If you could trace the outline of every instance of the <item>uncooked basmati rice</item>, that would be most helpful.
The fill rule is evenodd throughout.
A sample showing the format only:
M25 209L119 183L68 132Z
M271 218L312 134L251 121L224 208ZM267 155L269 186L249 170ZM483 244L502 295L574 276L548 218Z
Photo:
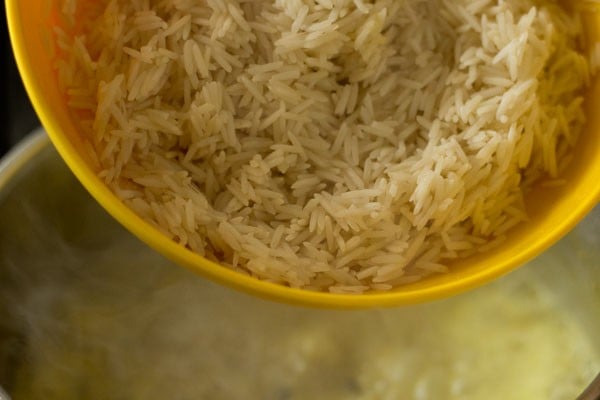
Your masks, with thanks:
M583 123L582 89L591 82L592 69L582 51L582 25L577 13L564 11L555 1L527 0L105 0L85 3L65 0L66 23L56 36L60 46L59 76L74 111L79 114L102 179L129 206L173 240L210 259L261 279L305 289L347 293L389 289L446 270L448 261L486 249L502 240L510 229L527 218L523 202L524 192L542 177L558 178Z

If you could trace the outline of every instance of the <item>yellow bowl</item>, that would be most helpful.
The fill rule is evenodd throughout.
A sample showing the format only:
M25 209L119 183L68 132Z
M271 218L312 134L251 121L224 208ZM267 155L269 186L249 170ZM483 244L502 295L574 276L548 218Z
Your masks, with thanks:
M172 260L212 280L269 299L310 306L344 308L362 308L412 304L453 295L486 283L516 268L542 252L570 230L593 208L600 196L600 85L597 80L587 95L588 125L575 150L576 157L564 176L568 183L562 187L536 189L525 201L532 221L517 227L510 232L508 239L499 248L454 263L449 273L430 277L420 282L400 287L390 292L350 295L310 292L265 282L233 271L208 260L173 242L138 216L120 201L95 174L90 161L83 150L78 121L72 116L58 86L53 57L54 51L52 27L59 17L53 0L6 0L6 8L12 43L18 65L27 90L38 114L52 141L70 168L86 188L109 213L143 241ZM590 15L585 22L589 37L594 40L600 40L600 17Z

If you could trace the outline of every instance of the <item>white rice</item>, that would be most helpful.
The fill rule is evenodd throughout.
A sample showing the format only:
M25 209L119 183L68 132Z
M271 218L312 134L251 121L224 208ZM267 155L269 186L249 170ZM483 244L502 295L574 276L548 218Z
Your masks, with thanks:
M64 8L74 23L56 36L64 56L58 64L60 80L85 130L99 164L98 173L125 203L177 242L210 259L265 280L306 289L348 293L387 289L447 270L448 261L496 246L526 216L522 195L543 176L557 183L567 155L584 123L581 94L599 63L598 48L590 62L582 53L582 25L578 15L569 14L553 1L529 0L320 0L209 0L102 0L87 6L69 0Z

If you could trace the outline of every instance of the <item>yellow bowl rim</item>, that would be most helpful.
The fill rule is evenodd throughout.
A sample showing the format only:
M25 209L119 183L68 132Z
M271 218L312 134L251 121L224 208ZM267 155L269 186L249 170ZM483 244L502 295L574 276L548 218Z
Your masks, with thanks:
M359 295L316 292L293 288L260 280L232 270L213 262L170 240L166 240L162 233L140 217L118 199L104 184L81 157L66 136L60 134L62 128L56 118L48 110L47 103L36 79L34 64L30 62L26 49L26 43L21 28L17 22L20 18L18 7L18 0L6 0L5 4L11 43L20 74L33 106L57 151L81 183L106 211L136 236L158 252L177 263L216 282L268 299L302 306L347 309L354 309L410 305L447 297L475 288L491 281L509 272L543 252L574 227L597 203L600 192L600 187L585 194L568 218L564 219L543 241L537 241L526 251L505 259L501 262L458 279L431 287L413 289L408 285L393 291L383 292L371 292Z

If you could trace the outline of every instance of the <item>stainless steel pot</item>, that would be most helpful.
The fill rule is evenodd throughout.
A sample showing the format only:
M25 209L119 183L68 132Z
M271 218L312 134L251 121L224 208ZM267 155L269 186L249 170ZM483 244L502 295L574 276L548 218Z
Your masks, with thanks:
M66 169L43 133L34 134L0 163L0 383L16 400L30 398L65 399L138 398L175 398L245 398L290 399L445 398L516 398L517 386L537 388L544 399L600 399L600 380L587 387L600 368L600 209L595 210L575 231L533 263L485 288L440 302L402 309L343 312L303 309L262 301L207 282L169 263L132 237L100 209ZM544 379L547 389L538 389Z

